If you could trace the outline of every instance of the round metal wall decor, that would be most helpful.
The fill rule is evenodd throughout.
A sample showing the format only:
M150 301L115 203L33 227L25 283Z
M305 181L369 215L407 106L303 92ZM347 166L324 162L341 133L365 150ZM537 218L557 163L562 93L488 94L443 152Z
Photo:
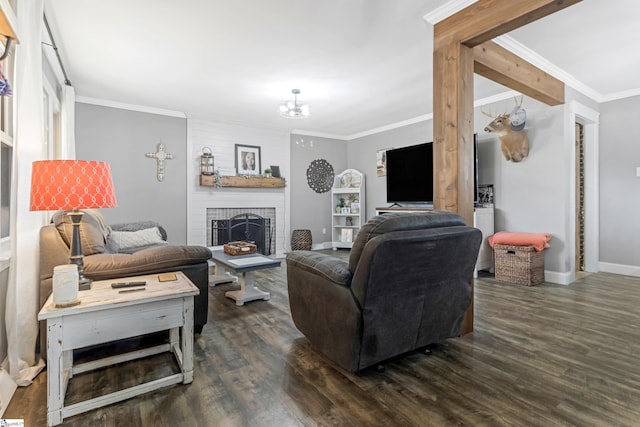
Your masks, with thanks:
M334 173L333 166L323 159L312 160L306 172L309 187L318 193L323 193L328 191L333 187Z

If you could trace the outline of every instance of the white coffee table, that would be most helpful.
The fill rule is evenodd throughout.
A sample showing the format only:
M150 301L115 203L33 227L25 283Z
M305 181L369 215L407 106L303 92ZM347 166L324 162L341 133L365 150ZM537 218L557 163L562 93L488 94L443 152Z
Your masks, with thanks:
M212 251L212 255L211 259L215 262L216 266L220 266L223 271L229 270L237 274L241 274L240 279L240 290L226 291L225 296L230 298L236 301L236 305L241 306L246 302L257 300L270 300L270 294L259 289L255 284L254 271L264 269L278 267L282 264L279 260L267 257L263 255L257 254L234 256L228 254L223 251Z
M38 319L47 321L47 354L48 376L47 400L48 412L47 419L49 427L60 424L65 418L177 383L190 383L193 379L193 329L194 311L193 296L200 294L198 289L182 272L176 272L177 281L159 282L157 274L92 282L92 289L79 292L80 304L72 307L56 308L50 296L38 315ZM76 374L156 354L171 351L176 358L181 372L95 398L65 406L64 400L69 380ZM80 364L73 366L73 350L93 345L151 333L169 329L169 343ZM111 282L146 281L145 291L119 293L133 288L111 289Z

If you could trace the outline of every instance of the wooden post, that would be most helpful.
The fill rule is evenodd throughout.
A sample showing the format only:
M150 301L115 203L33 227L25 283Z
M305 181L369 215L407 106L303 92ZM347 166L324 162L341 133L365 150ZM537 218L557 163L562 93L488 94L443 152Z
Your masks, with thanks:
M473 225L473 93L474 47L489 41L493 38L572 5L582 0L479 0L464 9L435 25L434 32L433 80L434 86L434 207L459 213L469 225ZM514 55L502 58L503 51L497 45L488 43L484 48L478 48L478 68L486 77L499 79L500 83L527 94L533 94L545 102L564 103L564 86L544 76L540 78L522 73L536 72L536 68ZM473 301L464 320L461 334L473 331Z

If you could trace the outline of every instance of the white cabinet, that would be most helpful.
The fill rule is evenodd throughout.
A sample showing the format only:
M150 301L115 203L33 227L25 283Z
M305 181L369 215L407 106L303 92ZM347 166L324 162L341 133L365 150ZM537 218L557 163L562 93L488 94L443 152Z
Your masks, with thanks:
M335 177L333 186L331 191L332 213L332 246L334 250L338 248L351 248L356 235L366 220L365 209L365 179L364 174L354 169L347 169Z
M493 251L488 242L488 237L494 234L494 208L492 207L476 207L474 211L474 227L480 229L483 237L474 273L474 277L477 277L477 271L482 270L493 269Z

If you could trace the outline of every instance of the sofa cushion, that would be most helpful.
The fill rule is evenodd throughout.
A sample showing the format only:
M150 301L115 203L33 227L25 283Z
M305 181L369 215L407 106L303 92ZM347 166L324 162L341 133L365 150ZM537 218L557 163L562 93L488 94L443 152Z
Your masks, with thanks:
M143 249L155 246L169 244L163 239L158 227L154 227L133 231L120 231L112 230L112 231L108 239L108 244L112 251L118 253L133 253Z
M82 210L84 214L80 226L80 233L82 252L84 256L103 253L105 252L106 242L111 230L101 213L97 210L93 209ZM70 247L73 233L73 227L71 219L67 214L71 211L57 211L51 219L66 244Z

